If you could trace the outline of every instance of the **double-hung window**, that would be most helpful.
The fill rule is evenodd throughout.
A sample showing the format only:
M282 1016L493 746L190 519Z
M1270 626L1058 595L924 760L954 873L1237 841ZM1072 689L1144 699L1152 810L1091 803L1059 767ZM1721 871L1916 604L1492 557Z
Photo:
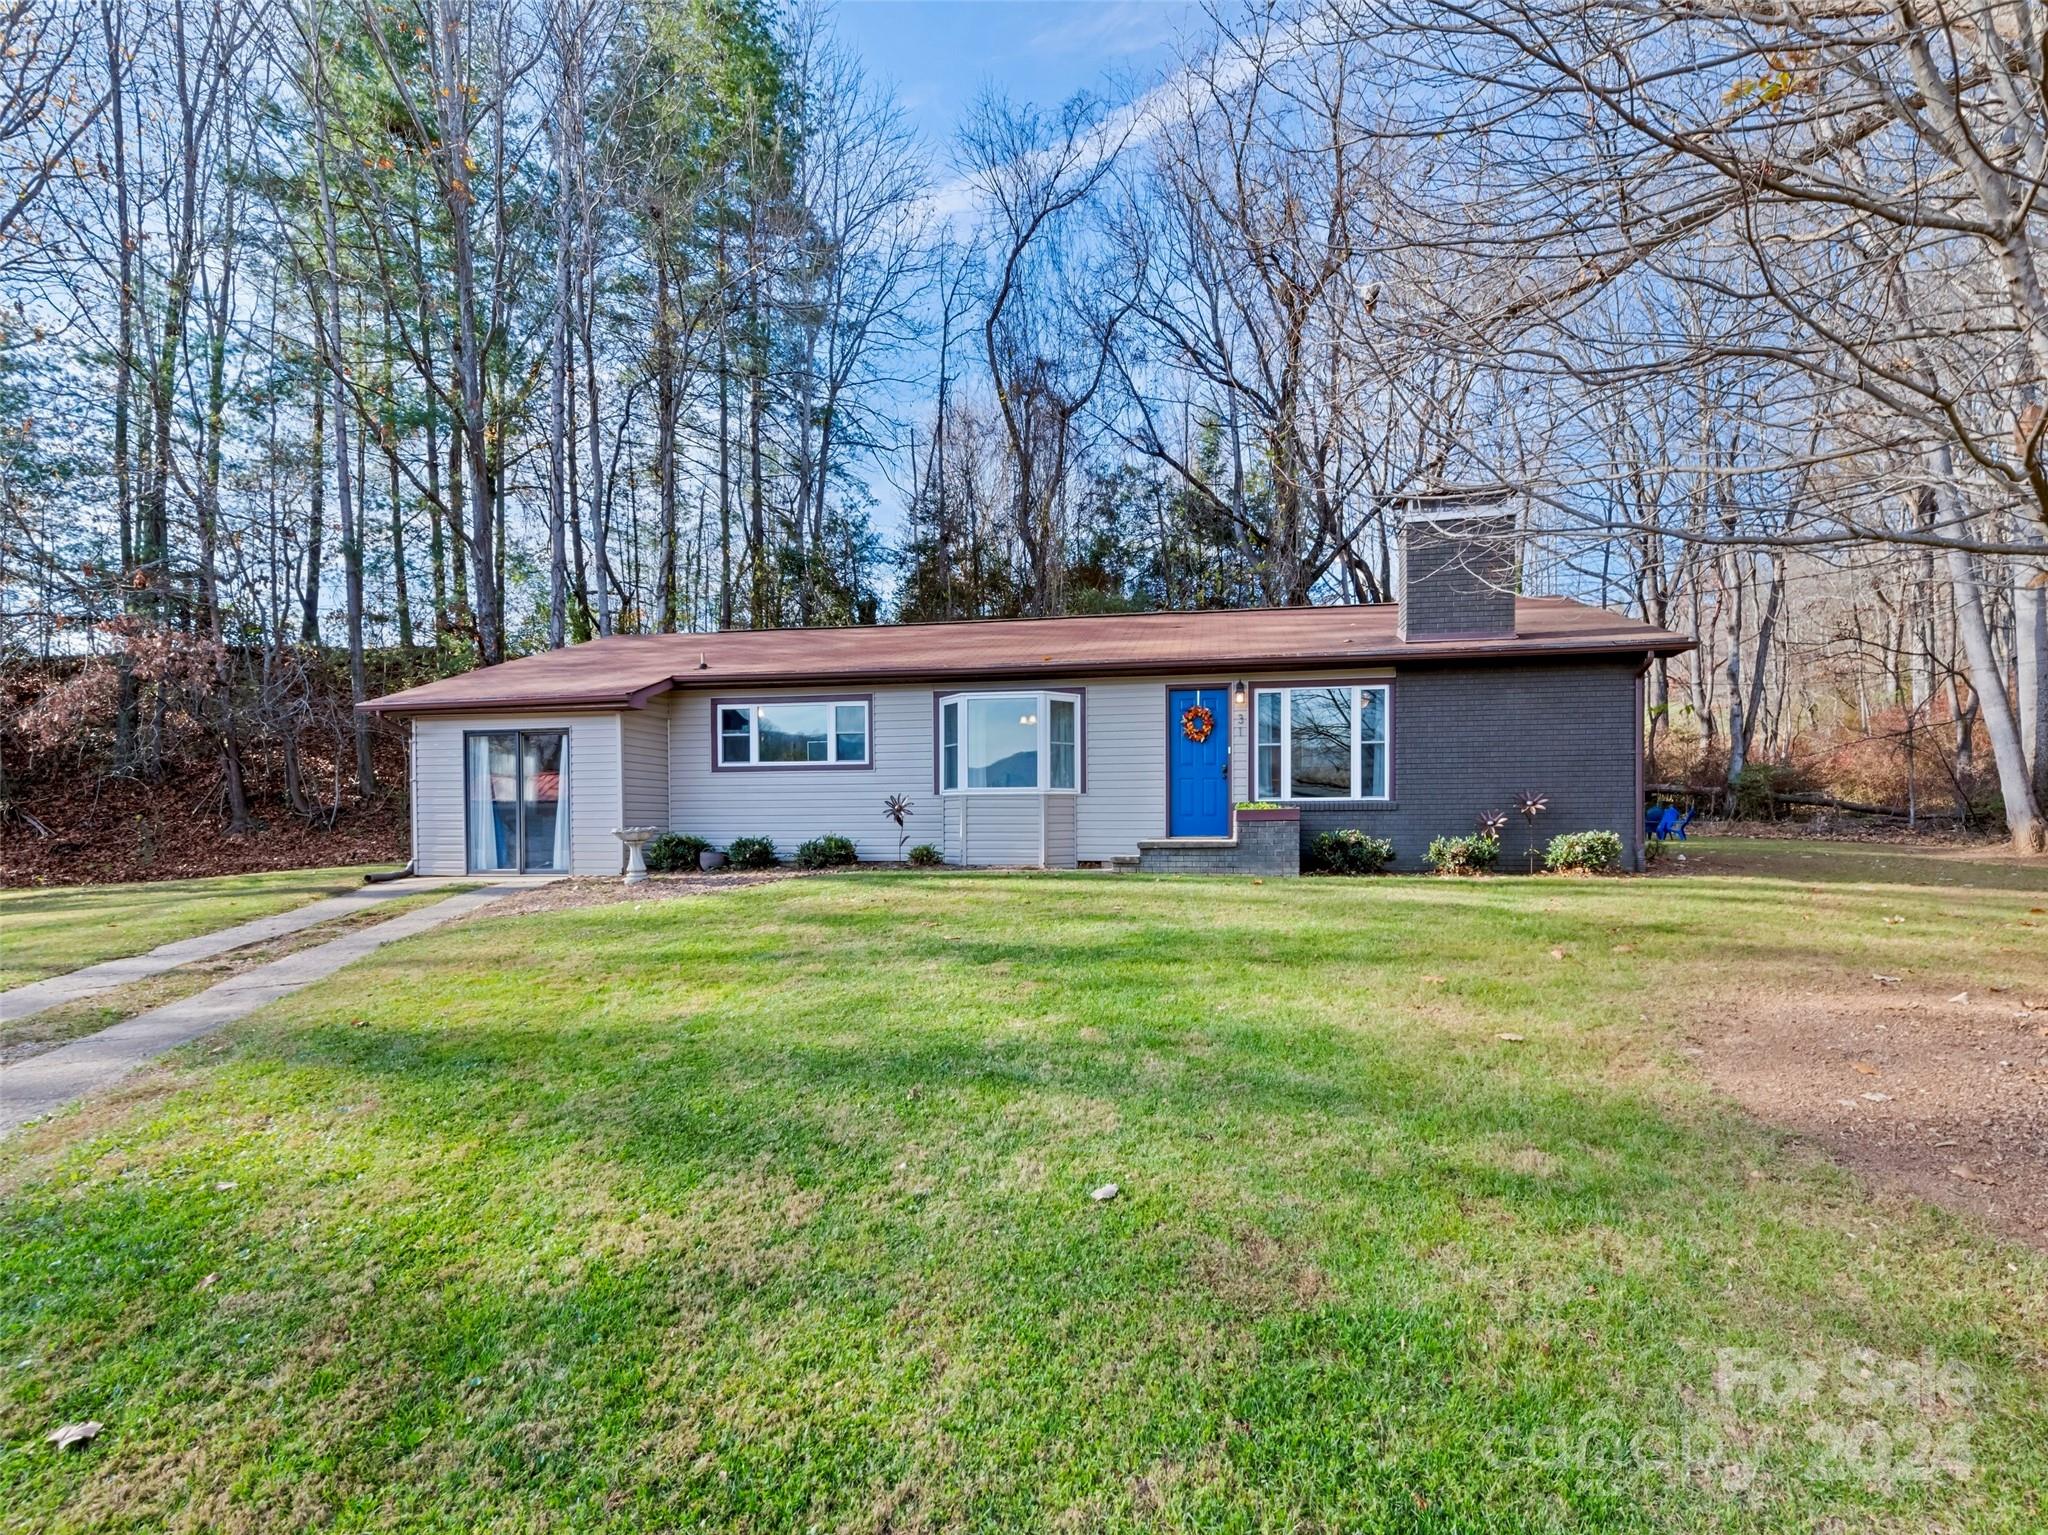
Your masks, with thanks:
M715 706L717 764L722 768L859 767L870 766L870 706L866 699L763 700L756 702L719 701Z
M1391 772L1390 691L1386 684L1338 684L1258 689L1254 699L1254 793L1257 798L1280 800L1330 799L1387 800Z
M942 793L1066 792L1078 790L1083 729L1079 696L1049 692L1018 692L954 695L941 700L939 782Z

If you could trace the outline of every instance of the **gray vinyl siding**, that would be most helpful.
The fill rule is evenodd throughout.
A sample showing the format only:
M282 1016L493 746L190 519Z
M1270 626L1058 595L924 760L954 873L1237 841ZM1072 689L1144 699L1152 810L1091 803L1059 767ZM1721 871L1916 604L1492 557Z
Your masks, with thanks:
M1085 792L1075 806L1075 857L1095 863L1135 854L1137 839L1164 835L1166 820L1165 684L1154 680L1090 682L1085 696L1084 747L1086 757Z
M964 799L954 795L941 801L941 813L943 834L938 844L946 863L958 865L963 862L965 834Z
M1055 796L1022 793L947 796L948 862L979 866L1037 866L1046 847L1041 807Z
M569 732L568 777L572 871L581 875L618 873L624 854L612 831L621 824L618 715L571 716L497 715L420 717L415 723L414 780L417 872L429 875L466 874L464 736L472 731L565 729Z
M852 837L863 860L896 859L898 833L880 809L888 794L902 794L913 803L907 846L935 842L953 863L1037 865L1043 855L1055 867L1132 855L1139 837L1164 835L1165 819L1165 682L1148 679L1047 679L1003 684L878 688L871 693L872 770L803 768L713 771L712 698L815 697L829 690L805 688L685 694L678 698L671 713L669 825L722 845L739 835L770 835L785 854L810 837L832 832ZM936 796L934 723L938 693L1013 687L1081 692L1085 794L1044 796L1051 806L1042 827L1038 795Z
M870 714L870 768L805 767L715 770L711 693L679 695L672 710L669 755L669 823L675 830L702 836L719 848L740 836L769 836L786 857L804 840L830 833L853 838L861 860L896 860L900 832L882 811L885 798L898 793L912 802L906 847L940 840L939 804L933 790L932 730L933 690L897 688L873 691ZM867 688L774 690L728 689L714 696L727 700L817 696L867 695Z
M1046 867L1073 868L1077 860L1077 814L1078 796L1065 794L1044 796L1046 831L1044 846Z
M620 713L623 825L670 827L670 704L668 699L656 699L645 709Z

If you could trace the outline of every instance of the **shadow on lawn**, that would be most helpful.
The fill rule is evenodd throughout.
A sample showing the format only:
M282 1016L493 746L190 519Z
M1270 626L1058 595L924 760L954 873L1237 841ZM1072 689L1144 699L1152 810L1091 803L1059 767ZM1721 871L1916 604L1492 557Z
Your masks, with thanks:
M565 1022L549 1013L408 1027L303 1024L242 1038L236 1069L278 1079L276 1093L317 1103L376 1102L366 1126L398 1147L487 1145L515 1180L523 1163L573 1153L580 1166L682 1199L702 1182L772 1175L861 1195L887 1195L908 1146L948 1174L945 1197L992 1208L1016 1195L995 1173L1024 1161L1041 1164L1057 1202L1110 1178L1176 1202L1175 1185L1279 1209L1313 1186L1357 1200L1455 1209L1464 1201L1512 1201L1517 1222L1548 1230L1590 1223L1656 1225L1681 1169L1740 1195L1742 1155L1764 1153L1763 1139L1739 1132L1720 1145L1644 1098L1555 1071L1557 1064L1394 1010L1332 1023L1286 1004L1257 1019L1203 1007L1196 996L1121 995L1116 1015L1081 1024L1067 992L997 1013L952 999L884 1022L889 994L878 988L794 1034L713 998L650 1017Z

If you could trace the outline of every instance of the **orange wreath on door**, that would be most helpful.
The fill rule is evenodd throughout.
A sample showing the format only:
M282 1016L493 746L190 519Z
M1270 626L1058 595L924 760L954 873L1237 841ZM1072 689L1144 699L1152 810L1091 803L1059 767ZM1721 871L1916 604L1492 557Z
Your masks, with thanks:
M1191 742L1197 744L1205 743L1213 733L1215 726L1215 719L1211 710L1199 704L1195 704L1186 709L1181 717L1181 728L1184 735Z

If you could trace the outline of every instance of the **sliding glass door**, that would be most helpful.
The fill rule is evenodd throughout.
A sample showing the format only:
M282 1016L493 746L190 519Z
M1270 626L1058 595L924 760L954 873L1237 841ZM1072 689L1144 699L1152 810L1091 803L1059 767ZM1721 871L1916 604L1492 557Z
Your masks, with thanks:
M479 873L568 872L570 858L566 787L566 733L561 731L492 731L466 735L466 816L469 869Z

